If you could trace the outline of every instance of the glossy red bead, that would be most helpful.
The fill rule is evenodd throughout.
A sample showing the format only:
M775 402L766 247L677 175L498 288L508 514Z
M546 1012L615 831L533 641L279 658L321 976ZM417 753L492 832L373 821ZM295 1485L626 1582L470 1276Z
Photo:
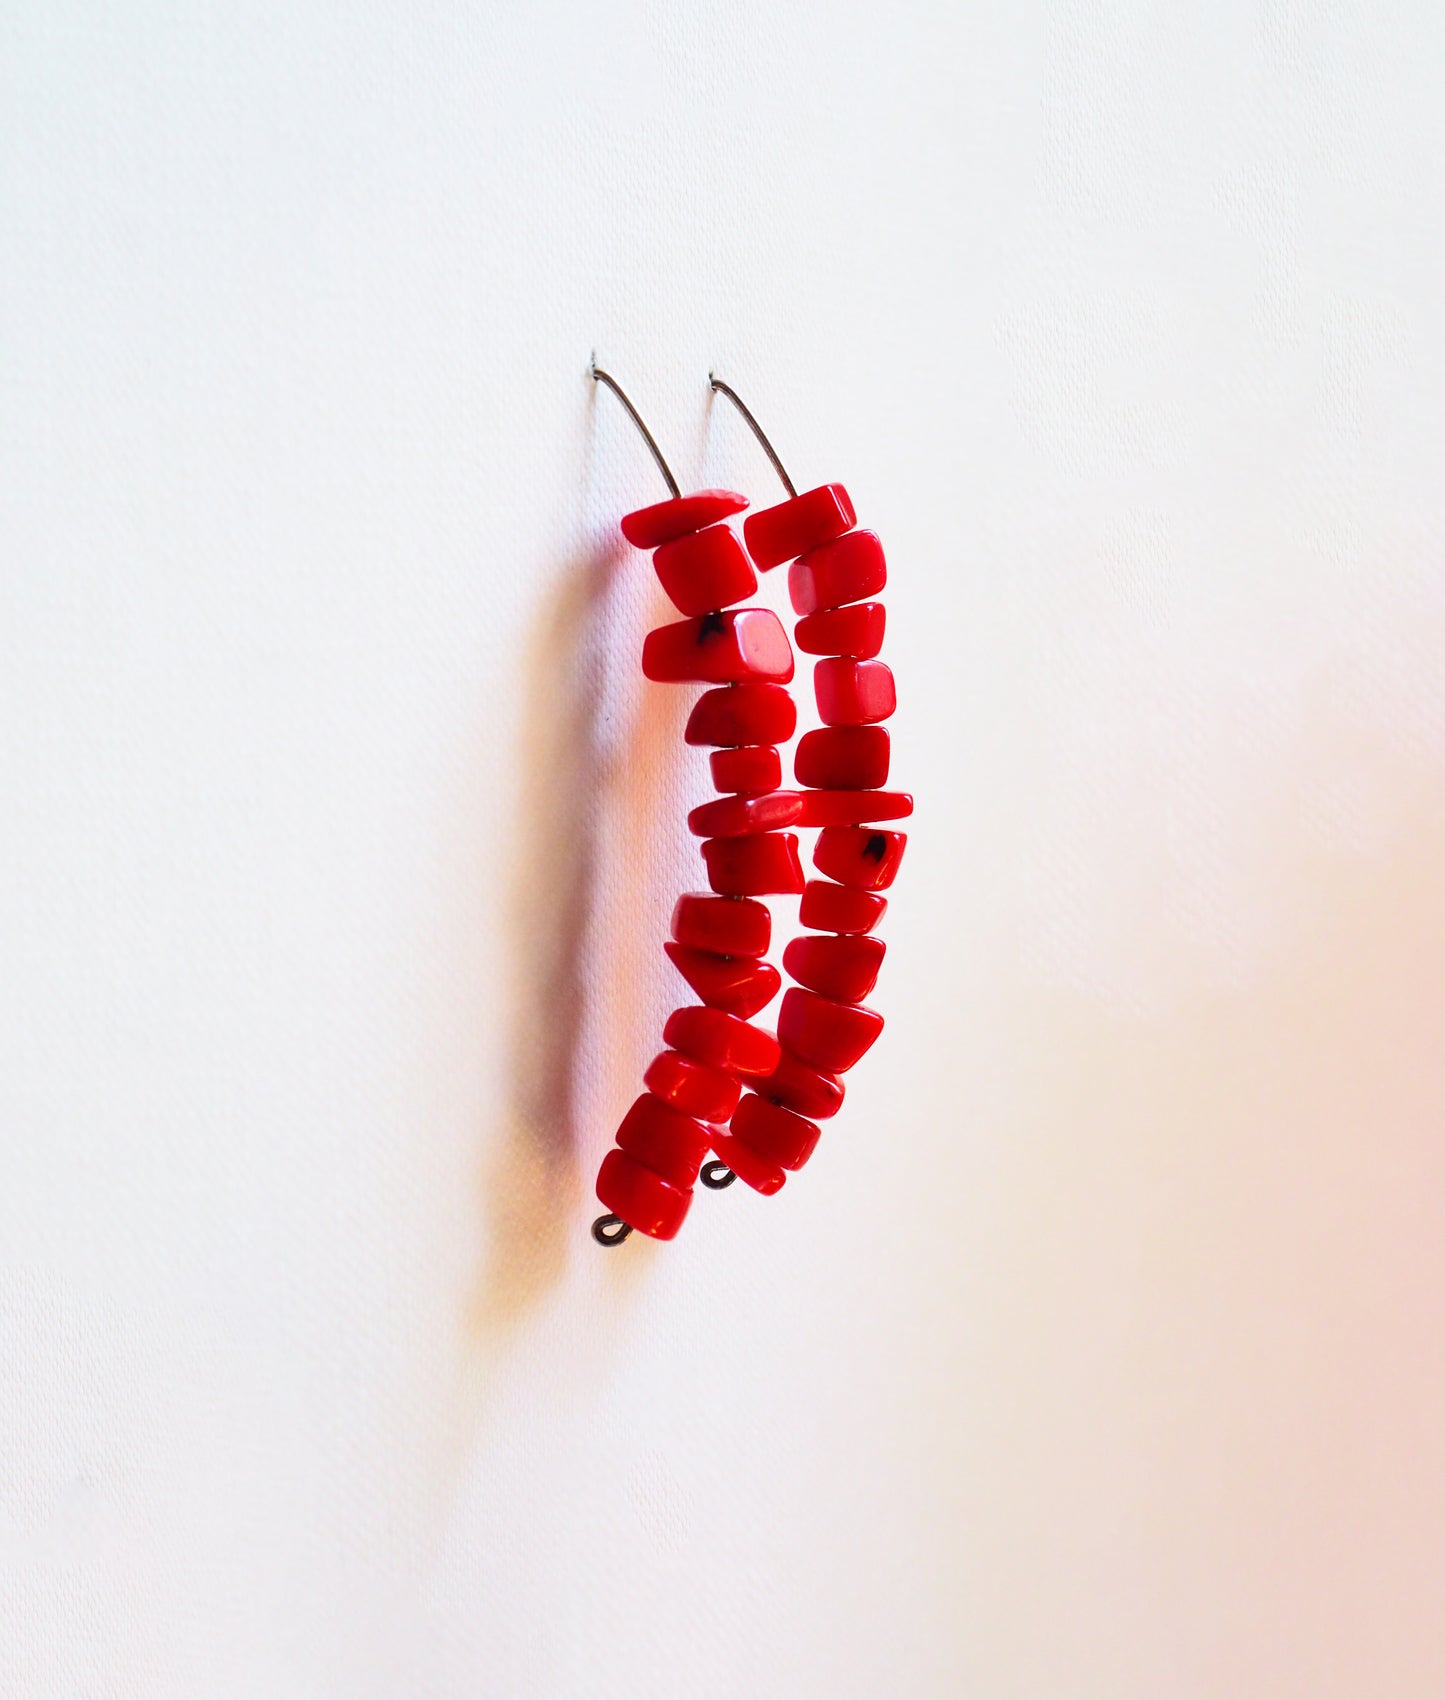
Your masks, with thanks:
M748 745L743 747L717 749L709 758L713 785L719 792L747 795L759 795L779 789L782 778L781 754L774 745Z
M797 621L793 636L797 648L807 653L867 659L878 655L883 643L886 627L886 610L882 603L869 601L813 613Z
M758 608L709 613L697 618L666 625L648 633L643 645L642 668L647 678L660 682L697 682L790 681L794 672L793 654L785 631L772 610Z
M622 1150L614 1148L608 1152L599 1168L595 1193L606 1209L638 1231L657 1239L670 1240L679 1230L691 1205L692 1192L675 1186Z
M850 531L856 521L856 513L843 485L831 484L816 488L752 515L744 522L744 534L748 550L758 567L766 571L800 555L806 550Z
M816 662L814 670L814 691L820 717L827 726L854 725L878 722L892 715L896 707L896 694L893 674L887 664L877 660L857 661L845 658L829 658Z
M664 1043L696 1061L737 1074L765 1075L776 1066L780 1053L779 1044L773 1035L715 1008L700 1006L686 1006L673 1012L663 1029Z
M765 1196L773 1195L783 1187L787 1176L781 1166L752 1152L748 1146L726 1133L717 1132L713 1135L712 1148L718 1159L726 1164L741 1181Z
M797 745L794 761L795 777L800 785L827 789L872 789L886 784L890 763L890 734L881 725L822 727L805 733Z
M802 616L871 598L884 588L887 580L886 561L880 539L872 531L853 531L809 550L793 563L789 573L789 594L794 610ZM764 516L759 514L747 523L751 525Z
M653 566L666 593L681 613L699 615L745 600L757 589L757 577L738 537L727 525L717 525L665 544L654 552Z
M683 893L675 903L670 926L672 938L682 945L730 956L757 957L767 953L771 934L771 914L765 904L699 892Z
M761 1096L810 1118L827 1119L837 1114L844 1100L844 1086L833 1073L810 1066L782 1046L778 1063L768 1075L751 1080L749 1084Z
M769 833L742 837L720 837L703 840L701 850L707 867L708 881L713 890L723 894L752 896L802 892L804 882L796 835L789 833Z
M796 823L804 827L820 827L906 818L914 812L912 794L882 790L815 790L803 791L804 804Z
M707 490L665 501L625 515L621 521L621 529L628 542L641 549L654 549L674 539L699 531L746 509L749 504L747 498L739 493L721 490Z
M788 1170L799 1170L812 1154L819 1140L821 1131L817 1124L767 1099L750 1093L743 1096L732 1118L730 1130L734 1139L747 1147L757 1156Z
M706 838L729 838L773 832L798 822L804 813L804 795L789 789L755 797L737 795L718 798L694 808L688 815L688 828L695 835Z
M799 918L800 925L826 932L852 935L868 933L879 924L887 908L887 900L871 891L833 883L826 880L809 879L805 886L800 905Z
M699 1120L646 1091L630 1107L618 1129L615 1142L620 1149L676 1187L691 1188L710 1147L712 1131ZM733 1085L736 1094L741 1088L732 1076L720 1077Z
M774 966L756 957L722 955L667 942L663 949L703 1003L744 1019L750 1018L770 1002L781 986L781 976Z
M893 884L907 841L907 834L858 826L836 826L822 829L815 844L812 860L820 872L844 885L867 891L884 890Z
M694 704L684 732L685 741L692 745L728 746L781 743L791 738L796 726L796 703L783 685L746 683L706 691Z
M786 991L780 1007L778 1037L791 1054L819 1069L840 1073L854 1066L883 1030L883 1018L876 1012L860 1005L840 1003L799 986Z
M795 981L825 997L844 1003L858 1003L873 990L886 949L884 942L872 936L829 935L800 937L789 942L784 953L784 967Z
M675 1051L665 1050L656 1056L643 1075L643 1083L656 1098L686 1116L709 1122L727 1121L736 1106L740 1087L737 1078L728 1072L700 1063Z

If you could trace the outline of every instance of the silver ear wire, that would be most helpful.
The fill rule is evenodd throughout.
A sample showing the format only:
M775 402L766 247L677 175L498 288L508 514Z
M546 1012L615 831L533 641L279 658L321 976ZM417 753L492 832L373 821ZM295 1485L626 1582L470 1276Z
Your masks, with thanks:
M597 366L594 354L590 362L589 371L593 380L604 384L617 396L646 442L665 480L674 499L681 498L680 488L653 435L631 400L611 374Z
M709 373L709 382L712 390L724 394L737 409L762 447L790 497L796 497L798 492L776 451L751 411L731 386Z

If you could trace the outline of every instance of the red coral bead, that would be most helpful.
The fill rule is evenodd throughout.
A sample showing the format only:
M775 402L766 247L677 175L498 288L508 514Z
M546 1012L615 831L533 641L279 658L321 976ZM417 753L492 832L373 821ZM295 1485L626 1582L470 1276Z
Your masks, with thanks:
M673 910L670 929L674 940L682 945L730 956L757 957L767 953L771 934L771 916L766 904L698 892L679 895Z
M744 1075L766 1075L776 1066L780 1053L779 1043L772 1035L718 1009L702 1006L686 1006L673 1012L664 1027L663 1037L666 1044L705 1065Z
M782 1188L786 1179L785 1171L778 1165L752 1152L750 1148L729 1134L717 1132L712 1137L712 1148L718 1159L726 1164L747 1185L765 1196L773 1195Z
M784 966L791 977L800 984L828 998L845 1003L858 1003L873 989L886 949L884 942L871 936L803 936L790 941L784 952Z
M824 880L810 879L805 886L799 910L799 922L803 926L833 933L853 935L867 933L879 924L887 908L887 900L873 892L837 884Z
M856 522L856 514L844 486L830 483L753 514L743 524L749 554L760 569L769 570L813 547L850 531Z
M907 841L907 834L854 826L833 826L821 831L814 847L813 862L820 872L844 885L867 891L887 889L895 878Z
M810 1118L827 1119L837 1114L844 1100L844 1086L833 1073L815 1068L794 1056L783 1046L776 1067L767 1075L749 1082L760 1096Z
M691 1188L710 1147L712 1131L692 1115L646 1091L634 1101L617 1130L616 1143L620 1149L676 1187ZM736 1094L741 1086L730 1076L722 1075L733 1087Z
M638 1231L658 1239L669 1240L678 1232L691 1205L692 1193L672 1184L625 1152L615 1148L608 1152L600 1167L596 1184L596 1195L606 1209Z
M883 643L886 627L886 610L882 603L869 601L810 614L797 621L794 630L794 641L797 647L806 653L867 659L878 655Z
M654 1096L684 1115L708 1122L725 1122L736 1107L740 1086L735 1076L724 1071L695 1061L675 1051L665 1050L655 1057L643 1076L643 1083Z
M750 745L716 750L709 758L712 780L715 788L721 792L748 795L761 795L778 789L781 784L782 772L780 753L774 745Z
M758 580L739 539L727 525L717 525L665 544L654 552L653 565L664 590L680 612L689 615L700 615L742 601L756 591Z
M794 675L792 648L780 621L771 610L756 608L712 613L661 627L647 634L643 647L642 668L647 678L659 682L705 682L714 683L773 680L786 684Z
M796 726L796 703L783 685L744 683L706 691L693 706L683 735L687 744L727 746L780 743L791 738Z
M749 1093L742 1098L731 1121L732 1136L756 1155L785 1169L796 1171L804 1165L817 1145L821 1131L817 1124L769 1100Z
M892 715L896 707L896 693L893 675L887 664L876 660L857 661L845 658L829 658L816 662L814 670L814 690L820 717L826 725L853 725L878 722Z
M859 1005L844 1004L797 986L785 993L779 1015L778 1037L792 1054L815 1067L837 1073L851 1068L875 1041L883 1027L883 1019L877 1012Z
M773 792L759 797L725 796L696 807L688 814L688 828L694 835L707 838L731 838L772 832L798 822L804 813L804 795L792 790Z
M747 498L739 493L721 490L707 490L665 501L625 515L620 522L623 534L628 542L641 549L653 549L677 538L699 531L746 509L749 504Z
M871 598L887 584L886 562L880 539L872 531L855 531L808 550L789 569L789 596L796 613L806 615ZM750 526L763 517L760 513L746 523Z
M872 789L886 784L890 762L890 736L886 729L877 725L823 727L808 732L799 740L794 759L795 777L800 785L827 789Z
M798 857L797 837L789 833L770 833L743 837L720 837L703 840L701 849L707 868L708 882L714 891L725 894L751 896L802 892L805 877Z
M819 790L803 791L803 807L796 823L807 828L905 818L913 813L912 794L882 790Z
M755 957L722 955L669 942L663 946L673 963L703 1003L744 1019L751 1017L767 1005L781 986L781 976L774 966Z
M873 892L836 884L826 880L810 879L805 886L799 910L800 925L826 932L853 935L867 933L879 924L887 908L887 900Z

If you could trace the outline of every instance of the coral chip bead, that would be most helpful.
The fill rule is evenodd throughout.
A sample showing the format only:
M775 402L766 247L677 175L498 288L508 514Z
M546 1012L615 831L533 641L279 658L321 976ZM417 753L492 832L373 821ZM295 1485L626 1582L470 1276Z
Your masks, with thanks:
M722 955L669 942L663 946L672 962L704 1004L744 1019L751 1017L768 1004L780 988L781 976L774 966L755 957Z
M784 952L784 967L795 981L825 997L844 1003L858 1003L873 990L886 949L884 942L871 936L833 936L803 936L790 941Z
M841 1003L796 986L785 993L779 1015L778 1037L791 1054L819 1069L837 1073L851 1068L875 1041L883 1027L883 1018L876 1012L859 1005Z
M770 508L754 513L743 524L748 551L759 568L769 570L813 547L850 531L856 522L856 514L844 486L832 483L805 492Z
M739 493L722 490L704 490L690 495L671 499L625 515L620 522L622 533L628 542L641 549L654 549L672 540L701 530L740 512L749 507L748 499Z
M641 666L646 677L657 682L697 682L718 683L753 681L789 682L794 671L792 649L780 621L771 610L756 608L712 613L658 628L646 634Z
M718 1159L726 1164L740 1180L763 1195L771 1196L781 1189L786 1179L785 1171L777 1164L754 1153L747 1145L727 1134L718 1132L713 1135L712 1148Z
M869 601L826 610L808 615L797 622L794 629L794 641L798 648L806 653L866 659L876 656L882 647L886 628L886 610L882 603Z
M736 1107L740 1086L734 1074L697 1062L673 1050L665 1050L655 1057L643 1076L643 1083L656 1098L685 1116L708 1122L725 1122Z
M855 826L832 826L821 831L814 846L813 862L820 872L843 885L870 892L888 888L893 883L906 846L907 834Z
M799 922L803 926L837 934L855 935L870 932L881 920L887 908L887 900L871 891L841 885L825 880L810 879L805 886L799 910Z
M804 881L795 834L780 832L738 837L716 837L703 840L701 850L706 864L709 884L715 892L730 895L753 896L802 892Z
M766 953L771 937L771 916L766 904L697 892L681 894L675 903L670 926L673 939L682 945L708 952L715 952L731 956L758 957Z
M711 1131L700 1121L646 1091L630 1107L618 1129L615 1142L620 1149L676 1187L692 1188L711 1143ZM729 1076L722 1076L733 1085L735 1098L741 1087Z
M876 660L858 661L846 658L829 658L816 662L814 670L814 690L820 717L827 726L854 725L878 722L892 715L896 707L896 692L893 674L887 664Z
M749 745L741 747L717 749L709 758L711 775L714 786L720 792L750 795L759 795L778 789L781 784L782 770L780 753L774 745Z
M725 796L696 807L688 814L688 827L693 834L704 838L738 837L772 832L798 822L804 814L804 796L798 791L773 791L763 796Z
M811 549L794 562L789 572L789 594L794 610L802 616L870 598L883 589L887 581L886 562L880 539L872 531L856 531ZM764 516L756 515L749 525Z
M744 683L706 691L693 706L683 735L687 744L725 746L780 743L791 738L796 726L797 707L790 693L780 684Z
M890 736L886 729L877 725L823 727L808 732L799 740L794 759L795 778L800 785L828 789L872 789L886 784L890 763Z
M749 1093L742 1098L731 1121L731 1134L757 1156L788 1170L799 1170L811 1155L819 1140L821 1131L817 1124L767 1099Z
M596 1195L606 1209L638 1231L657 1239L670 1240L677 1234L691 1206L692 1192L675 1186L622 1150L615 1148L608 1152L600 1167L596 1184Z
M746 599L756 590L759 581L736 534L727 525L717 525L665 544L654 552L653 566L665 591L679 611L687 615L700 615Z
M844 1100L844 1086L832 1072L818 1069L804 1062L782 1047L778 1063L768 1075L751 1080L750 1084L760 1096L810 1118L827 1119L837 1114Z
M904 818L913 814L912 794L882 790L815 790L803 791L803 807L796 824L806 827L820 827Z
M745 1075L765 1075L776 1067L780 1054L779 1044L773 1035L715 1008L700 1006L686 1006L673 1012L664 1027L663 1037L666 1044L707 1066Z

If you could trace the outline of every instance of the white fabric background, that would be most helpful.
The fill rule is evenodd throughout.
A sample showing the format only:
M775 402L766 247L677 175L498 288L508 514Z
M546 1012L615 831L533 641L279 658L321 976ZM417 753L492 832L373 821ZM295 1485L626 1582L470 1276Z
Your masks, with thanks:
M1437 1696L1445 1683L1440 1236L1445 930L1443 31L1431 5L848 5L10 4L0 15L0 1693L60 1697L965 1696L971 1700ZM724 481L776 500L766 463L705 380L715 364L755 405L802 484L842 478L890 549L897 778L920 798L877 999L890 1022L811 1167L776 1199L703 1194L676 1244L595 1250L589 1180L678 990L657 948L673 893L698 879L682 813L707 792L703 755L680 746L685 693L642 687L637 646L664 608L645 562L616 543L617 514L663 494L639 439L585 374L591 349L636 393L687 486Z

